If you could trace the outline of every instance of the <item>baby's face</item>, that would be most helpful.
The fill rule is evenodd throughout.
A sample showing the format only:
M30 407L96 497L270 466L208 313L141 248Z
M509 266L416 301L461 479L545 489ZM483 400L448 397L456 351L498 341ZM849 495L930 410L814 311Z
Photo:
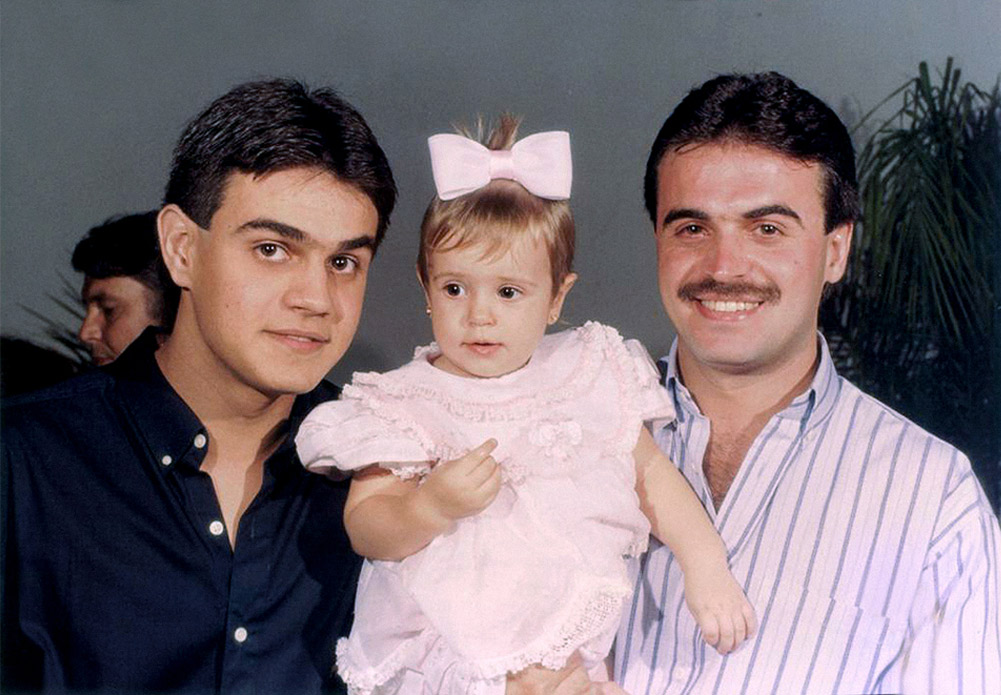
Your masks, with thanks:
M442 353L434 363L436 367L457 375L476 378L496 377L515 371L526 364L545 332L546 326L557 319L563 300L574 279L570 275L554 297L547 250L542 243L525 240L514 245L499 255L484 257L485 247L476 245L431 253L429 260L429 281L425 289L431 312L433 333Z

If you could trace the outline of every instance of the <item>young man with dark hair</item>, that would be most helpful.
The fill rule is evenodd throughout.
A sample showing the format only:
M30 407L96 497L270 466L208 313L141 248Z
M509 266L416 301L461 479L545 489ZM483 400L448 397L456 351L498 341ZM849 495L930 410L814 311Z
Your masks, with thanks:
M313 693L339 689L332 670L334 641L349 628L359 560L351 550L341 522L347 486L303 471L292 441L305 412L338 392L321 379L350 345L360 315L368 269L395 202L395 184L386 158L360 114L330 90L310 91L297 82L278 80L241 85L217 100L188 126L179 143L158 226L164 261L181 295L173 330L161 344L151 328L106 369L4 405L4 482L3 690L223 693Z
M656 236L661 297L679 337L660 367L679 416L674 423L655 432L657 442L679 466L701 498L729 550L731 567L759 615L759 633L728 656L705 648L683 606L683 577L666 548L654 546L639 566L634 599L626 611L616 645L616 678L629 693L994 693L1001 692L1001 621L999 617L998 524L965 456L838 377L816 322L824 286L842 279L859 206L853 151L847 130L828 106L778 73L719 76L691 92L665 122L652 147L646 171L645 195Z
M73 269L84 274L81 296L86 312L78 332L79 339L89 348L94 362L99 366L112 362L147 326L157 326L169 333L173 325L180 291L172 282L161 259L157 236L157 209L149 212L113 217L93 228L76 245L72 258Z

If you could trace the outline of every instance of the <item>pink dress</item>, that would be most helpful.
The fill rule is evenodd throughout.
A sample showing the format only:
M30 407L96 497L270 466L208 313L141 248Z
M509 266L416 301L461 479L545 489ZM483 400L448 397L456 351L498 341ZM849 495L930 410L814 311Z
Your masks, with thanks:
M377 463L404 478L426 475L435 461L454 459L492 436L499 443L493 454L501 467L503 484L497 498L480 514L460 520L452 530L401 562L366 562L359 582L354 629L337 647L337 668L353 693L503 693L505 675L536 663L558 670L575 651L590 668L607 655L616 631L624 599L631 593L623 558L645 550L650 527L637 502L633 453L644 420L674 419L673 407L644 348L637 341L624 341L614 329L592 322L579 328L544 337L526 367L498 378L482 379L459 377L431 366L436 346L417 348L413 362L387 373L357 373L338 401L321 404L305 420L295 441L305 466L315 472L353 471Z

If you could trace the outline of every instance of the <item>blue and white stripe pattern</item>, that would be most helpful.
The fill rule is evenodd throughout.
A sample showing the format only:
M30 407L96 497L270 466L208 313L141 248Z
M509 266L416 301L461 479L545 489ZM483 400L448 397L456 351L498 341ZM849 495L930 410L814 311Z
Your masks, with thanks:
M717 513L701 467L711 427L676 376L674 346L667 360L666 385L675 399L679 420L655 433L657 442L681 469L707 508L729 551L732 569L758 613L759 633L726 658L704 644L684 604L682 573L668 550L655 542L636 570L636 592L625 611L616 646L616 677L630 695L776 693L949 693L1001 693L1001 623L999 616L999 525L967 459L954 448L931 435L839 377L821 337L822 359L810 389L769 421L752 446Z

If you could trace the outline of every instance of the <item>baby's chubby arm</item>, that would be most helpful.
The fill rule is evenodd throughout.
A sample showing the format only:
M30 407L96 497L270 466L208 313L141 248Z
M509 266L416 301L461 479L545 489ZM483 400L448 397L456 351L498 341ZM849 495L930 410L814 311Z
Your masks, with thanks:
M660 450L647 430L643 427L634 452L637 474L637 490L642 510L651 522L653 535L670 548L684 573L686 602L702 631L704 639L721 653L729 652L754 633L757 624L754 611L729 569L725 547L704 509L685 478Z
M427 476L422 485L418 486L416 480L402 480L387 470L374 466L356 474L352 480L344 514L345 526L354 550L367 558L381 560L400 560L421 549L437 536L449 530L458 519L478 513L488 506L498 493L500 485L500 470L491 453L497 445L496 440L490 439L459 458L437 464Z

